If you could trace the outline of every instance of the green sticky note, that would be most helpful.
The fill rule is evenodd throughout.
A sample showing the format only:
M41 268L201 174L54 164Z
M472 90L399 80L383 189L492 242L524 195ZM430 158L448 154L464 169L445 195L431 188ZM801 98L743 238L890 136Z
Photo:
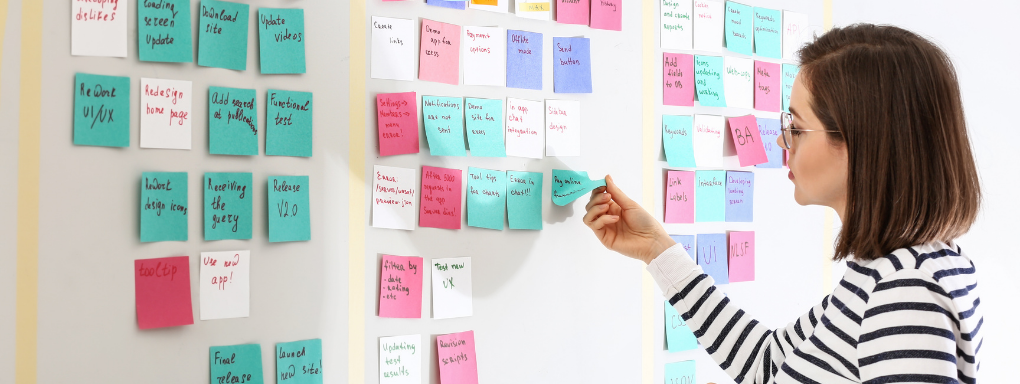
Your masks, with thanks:
M306 241L310 240L309 176L271 176L268 180L268 191L269 242Z
M472 156L481 157L506 157L503 127L503 100L465 98L465 111L466 129L469 147Z
M500 230L503 230L507 199L506 194L506 172L470 167L469 166L468 175L467 217L469 226Z
M263 384L263 370L260 344L245 344L243 345L221 346L214 346L209 348L210 360L210 383L240 383Z
M321 339L305 340L276 344L276 353L277 383L284 384L321 384L323 380Z
M507 208L509 229L519 229L542 230L542 194L543 174L539 172L529 172L507 171Z
M724 29L726 46L729 51L751 56L752 54L752 44L753 38L752 33L753 19L752 15L753 11L751 6L738 3L731 1L727 1L725 8Z
M165 241L188 241L188 181L186 172L143 172L141 182L140 217L140 241L144 242Z
M432 156L466 156L466 149L464 143L464 116L462 99L458 97L422 96L422 112L429 149Z
M210 154L234 155L258 155L258 127L255 94L255 89L242 89L219 87L209 87L209 148Z
M586 171L574 171L553 169L552 174L553 178L552 183L552 200L555 205L563 206L586 194L592 190L606 184L604 179L594 180L590 180Z
M692 360L684 361L666 364L664 376L666 384L683 384L687 383L694 384L696 376L695 373L696 366L696 362Z
M309 157L312 157L312 125L313 95L309 92L286 91L269 89L267 98L268 102L266 129L266 155Z
M778 59L782 59L782 12L778 10L758 7L754 7L754 49L756 54L760 56Z
M191 0L143 0L138 2L138 32L139 60L144 61L169 62L193 62L193 48L190 6Z
M664 307L667 348L668 352L676 352L697 349L697 340L695 336L688 327L685 321L677 310L668 301L664 301Z
M259 20L258 24L260 48L260 68L262 74L300 74L306 72L305 59L304 26L304 14L303 9L290 9L260 8L258 12Z
M784 112L789 112L790 100L792 89L795 79L798 74L800 69L798 65L792 64L784 64L782 66L782 78L781 82L782 92L782 107Z
M205 240L239 239L252 239L252 173L211 173L205 173L203 184L204 204L204 234Z
M75 75L74 100L73 141L75 145L105 146L114 147L128 147L130 138L130 79L126 77L107 76L78 73Z
M696 222L720 222L725 221L725 179L726 171L696 171L695 197L696 203Z
M726 107L725 89L723 79L723 58L716 56L705 56L695 55L695 86L698 102L703 106L722 107Z
M246 69L247 57L248 29L249 6L245 4L214 0L201 0L200 7L199 32L199 52L198 65L238 70L242 71Z
M693 143L693 116L685 116L663 115L662 118L663 129L662 133L663 137L663 146L669 167L677 167L692 168L696 166L695 163Z

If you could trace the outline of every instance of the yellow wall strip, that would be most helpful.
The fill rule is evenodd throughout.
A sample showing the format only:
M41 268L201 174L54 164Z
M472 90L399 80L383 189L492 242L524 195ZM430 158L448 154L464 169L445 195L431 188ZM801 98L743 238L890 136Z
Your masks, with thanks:
M656 19L656 0L644 0L642 6L642 155L641 165L643 186L642 191L642 204L648 212L655 212L655 179L657 174L655 164L657 154L656 125L657 120L655 114L656 92L655 71L657 66L655 41ZM642 278L641 300L642 326L641 346L642 350L642 384L653 384L655 369L654 353L655 349L655 317L656 309L661 307L655 299L654 284L650 275L642 269L640 271Z
M350 41L349 136L349 236L348 265L349 271L348 346L348 383L365 383L365 219L366 215L365 200L365 179L366 79L366 54L365 33L367 12L365 0L350 0Z

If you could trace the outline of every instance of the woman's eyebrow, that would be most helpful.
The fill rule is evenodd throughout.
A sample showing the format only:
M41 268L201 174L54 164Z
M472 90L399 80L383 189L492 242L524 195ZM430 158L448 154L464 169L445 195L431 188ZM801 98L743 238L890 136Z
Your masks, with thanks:
M793 107L791 106L789 106L789 110L791 114L799 118L800 117Z

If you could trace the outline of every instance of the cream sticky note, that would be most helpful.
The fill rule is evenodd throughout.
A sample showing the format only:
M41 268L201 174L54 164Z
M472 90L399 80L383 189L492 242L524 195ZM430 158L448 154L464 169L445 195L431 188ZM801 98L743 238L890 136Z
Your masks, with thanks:
M507 156L513 156L531 158L542 158L545 138L543 102L537 101L508 98L507 103L505 134L506 152Z
M71 55L79 56L126 57L127 41L127 23L129 3L134 6L135 2L123 0L89 1L71 1Z
M692 21L694 32L694 50L720 53L722 52L724 37L724 5L721 1L707 0L694 0L693 21Z
M519 17L538 20L550 20L552 12L552 0L515 0L516 10L515 14Z
M380 367L379 372L379 384L421 384L421 362L424 354L421 335L415 334L402 336L380 337L379 342L380 349L379 360Z
M572 100L546 100L546 111L545 115L546 131L546 156L581 156L580 115L580 101Z
M416 170L412 169L375 165L373 175L373 206L372 227L410 230L414 229L415 222L416 202L418 198L416 188Z
M462 38L464 70L463 79L465 85L478 85L505 86L506 80L505 72L506 66L506 41L504 29L497 27L487 27L465 26Z
M250 297L249 288L250 252L246 250L240 251L210 252L201 252L202 262L200 272L200 297L201 319L206 320L248 317Z
M695 115L694 120L694 132L692 138L694 150L694 155L697 166L702 167L715 168L722 167L725 124L725 120L722 116L710 115Z
M661 28L660 37L660 44L663 49L683 50L688 51L693 49L693 0L661 0L660 11L660 24Z
M724 62L723 79L724 83L726 103L727 107L738 108L752 109L754 105L754 79L753 75L754 69L754 60L748 59L726 56Z
M140 148L191 149L192 87L192 81L187 81L141 78L140 83L141 92L140 107Z
M471 260L470 256L458 258L432 259L432 291L433 319L441 319L473 316Z
M413 81L415 76L414 55L414 32L417 23L413 20L372 16L371 78Z

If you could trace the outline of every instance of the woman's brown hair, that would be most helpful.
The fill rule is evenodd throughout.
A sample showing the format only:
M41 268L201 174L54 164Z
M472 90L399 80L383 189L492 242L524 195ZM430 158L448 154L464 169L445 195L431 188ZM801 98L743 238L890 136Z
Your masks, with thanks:
M879 258L897 249L934 241L948 242L967 232L977 216L981 198L979 180L968 137L956 73L948 56L933 43L909 31L893 26L857 24L831 30L799 50L802 81L810 93L812 109L825 127L839 132L828 134L829 139L846 145L848 157L847 203L843 225L836 246L834 260L853 258L868 260Z

